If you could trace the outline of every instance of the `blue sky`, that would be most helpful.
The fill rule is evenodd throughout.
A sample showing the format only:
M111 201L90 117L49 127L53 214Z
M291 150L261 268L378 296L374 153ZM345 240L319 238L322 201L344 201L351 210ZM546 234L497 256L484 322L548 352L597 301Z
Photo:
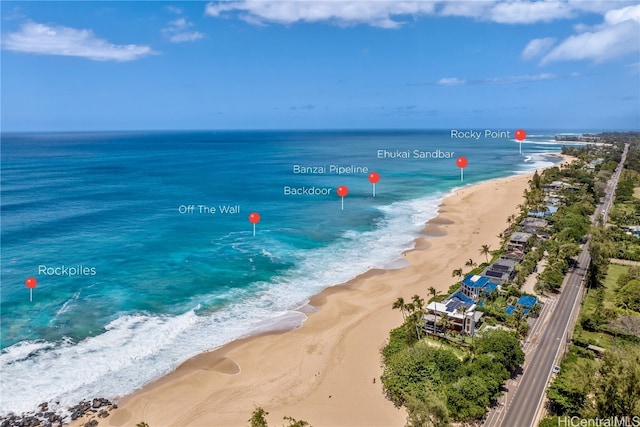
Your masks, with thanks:
M316 129L373 128L516 128L582 130L601 129L640 129L640 3L609 0L523 1L319 1L246 0L214 2L85 2L2 2L1 79L2 131L173 129Z

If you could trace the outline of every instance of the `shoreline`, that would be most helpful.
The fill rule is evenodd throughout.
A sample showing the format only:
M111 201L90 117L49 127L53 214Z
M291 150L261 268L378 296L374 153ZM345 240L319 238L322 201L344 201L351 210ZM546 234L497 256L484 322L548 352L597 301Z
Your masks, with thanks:
M403 409L397 409L384 397L380 381L372 382L381 375L379 349L384 344L390 330L401 324L401 314L390 307L399 295L407 299L416 292L427 300L429 285L444 293L455 280L450 276L453 269L463 267L469 257L479 259L478 250L483 243L498 248L497 234L506 228L508 215L515 212L533 171L464 186L447 194L439 205L437 215L429 220L414 241L414 247L401 254L409 265L398 269L371 269L342 284L327 288L312 297L307 305L297 310L308 316L299 328L267 332L236 340L221 347L195 356L183 363L173 372L120 399L118 407L101 425L124 426L144 421L151 426L245 426L255 406L260 406L270 413L268 420L273 424L281 423L283 415L305 420L315 426L345 425L378 426L403 426L406 416ZM482 216L465 207L466 203L485 203ZM435 263L427 258L448 255L448 261ZM369 408L366 414L353 413L355 408ZM431 281L423 273L437 269ZM86 419L71 422L72 427L82 425Z

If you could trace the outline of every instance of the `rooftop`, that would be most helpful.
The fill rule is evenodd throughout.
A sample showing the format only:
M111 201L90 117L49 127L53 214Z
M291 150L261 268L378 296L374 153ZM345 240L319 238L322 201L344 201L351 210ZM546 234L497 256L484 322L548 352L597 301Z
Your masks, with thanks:
M513 242L525 243L531 238L532 234L528 233L518 232L514 232L510 237L510 241Z
M506 308L505 313L508 314L512 314L516 309L516 307L512 305L510 305ZM523 308L523 313L524 315L528 314L530 310L525 308L524 310Z
M522 295L518 300L516 304L525 307L532 307L537 303L537 299L535 297L527 295Z
M523 219L520 223L520 225L524 226L528 226L536 228L543 228L548 226L549 224L547 220L536 218L535 218L528 217Z
M473 288L481 288L486 286L489 281L489 278L484 276L476 275L467 275L462 281L463 284L468 287Z
M518 262L511 259L500 259L495 262L488 267L492 270L499 271L507 271L515 269L515 267L518 263Z
M474 300L466 296L459 291L450 296L449 299L457 298L463 301L464 302L472 304L474 303Z
M464 307L464 313L467 315L472 314L475 308L475 303L470 299L461 294L457 293L451 296L446 300L441 303L435 301L428 304L427 309L429 311L433 311L437 313L446 313L447 316L462 319L464 315L458 312L459 307Z

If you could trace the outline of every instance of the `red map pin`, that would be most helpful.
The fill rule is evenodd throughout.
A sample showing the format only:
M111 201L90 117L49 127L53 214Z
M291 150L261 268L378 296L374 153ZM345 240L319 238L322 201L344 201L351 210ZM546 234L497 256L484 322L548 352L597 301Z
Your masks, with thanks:
M461 177L461 181L463 181L464 176L463 172L464 168L468 165L468 161L466 157L461 157L463 156L456 158L456 164L460 169Z
M368 176L368 180L372 183L373 187L373 197L375 197L376 192L375 194L376 183L378 183L380 179L380 175L376 172L371 172Z
M519 151L521 155L522 152L522 141L526 138L526 134L525 130L521 129L519 129L515 131L515 138L520 142L519 147Z
M344 210L344 198L348 193L349 192L348 187L344 186L345 185L340 185L337 189L336 191L339 196L341 197L342 203L342 210Z
M29 287L30 295L30 303L32 300L32 294L33 290L37 285L37 281L34 277L30 277L25 280L25 284L28 289Z
M256 232L256 225L260 220L261 218L258 212L253 212L249 214L248 218L249 222L253 224L253 234L255 238Z

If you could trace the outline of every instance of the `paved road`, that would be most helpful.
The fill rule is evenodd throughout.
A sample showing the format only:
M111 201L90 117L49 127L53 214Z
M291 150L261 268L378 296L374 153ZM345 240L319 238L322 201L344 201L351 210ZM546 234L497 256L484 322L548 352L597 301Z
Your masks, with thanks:
M489 414L485 427L497 425L507 427L535 427L538 412L545 395L545 391L560 351L564 349L568 343L570 334L577 316L577 307L582 298L583 281L590 261L588 240L578 258L578 266L565 277L557 303L542 334L539 342L535 349L528 354L523 376L516 387L512 398L500 416ZM619 165L606 188L606 193L592 218L592 224L596 224L601 213L605 222L614 197L615 191L628 150L628 145L626 145Z
M633 261L620 259L612 258L610 259L610 263L615 264L631 266L640 266L640 261Z

